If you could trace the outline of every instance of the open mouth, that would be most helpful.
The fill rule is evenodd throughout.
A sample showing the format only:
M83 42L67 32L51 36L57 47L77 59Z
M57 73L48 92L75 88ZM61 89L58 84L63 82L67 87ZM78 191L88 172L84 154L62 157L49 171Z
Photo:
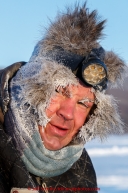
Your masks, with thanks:
M52 125L50 122L50 131L49 131L51 134L63 137L66 136L69 131L69 129L60 127L55 125Z

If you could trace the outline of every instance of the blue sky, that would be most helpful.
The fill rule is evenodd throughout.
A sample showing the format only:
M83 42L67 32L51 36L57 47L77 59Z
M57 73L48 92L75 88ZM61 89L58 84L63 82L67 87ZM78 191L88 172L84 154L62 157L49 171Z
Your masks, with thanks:
M43 27L47 27L49 23L48 18L54 19L58 10L60 11L64 11L66 5L72 5L77 1L73 0L13 0L0 0L0 68L5 67L15 62L22 61L28 61L30 57L34 47L37 41L40 40L43 35ZM101 45L107 50L113 50L117 53L128 63L128 18L128 0L88 0L87 5L90 10L97 9L100 15L103 19L107 19L107 23L104 32L106 35L105 39L101 41ZM79 3L82 4L85 0L79 0Z

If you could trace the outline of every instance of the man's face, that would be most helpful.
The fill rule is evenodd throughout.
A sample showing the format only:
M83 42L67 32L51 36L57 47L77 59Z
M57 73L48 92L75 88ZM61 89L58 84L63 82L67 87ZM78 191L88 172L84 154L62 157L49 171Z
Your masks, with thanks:
M62 88L57 90L55 96L51 99L50 104L46 110L46 114L50 120L44 129L42 126L39 126L39 131L43 142L45 147L50 150L58 150L70 143L75 135L77 134L79 130L83 125L93 105L94 98L94 94L89 87L86 87L80 83L79 84L78 86L70 86L62 89ZM88 101L89 98L89 103Z

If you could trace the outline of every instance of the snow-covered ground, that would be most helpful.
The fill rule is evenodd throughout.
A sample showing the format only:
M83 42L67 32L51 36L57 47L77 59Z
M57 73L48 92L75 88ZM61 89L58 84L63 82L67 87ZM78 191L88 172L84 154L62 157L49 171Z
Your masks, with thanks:
M89 154L93 163L96 173L97 177L98 187L100 189L99 193L128 193L128 135L117 136L115 135L113 136L109 136L107 140L105 142L101 142L98 140L94 140L86 144L85 147Z

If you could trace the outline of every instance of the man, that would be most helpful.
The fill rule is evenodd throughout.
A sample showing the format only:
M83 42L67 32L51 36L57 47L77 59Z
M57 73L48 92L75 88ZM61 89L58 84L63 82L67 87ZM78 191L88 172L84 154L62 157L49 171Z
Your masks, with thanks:
M0 190L5 193L8 192L53 192L57 191L64 192L97 192L97 187L95 171L88 155L84 148L84 144L89 140L97 136L101 138L105 137L107 133L118 132L122 131L123 124L118 113L116 103L112 96L106 95L105 92L108 83L112 84L117 82L124 78L125 64L115 53L105 51L100 45L98 41L102 36L102 31L104 27L105 21L99 21L97 15L96 11L89 13L85 3L82 7L76 6L73 11L68 8L66 14L59 15L55 23L52 23L45 36L37 44L28 63L22 62L16 63L1 71L1 122L2 122L0 131L1 133L0 147L1 155Z

